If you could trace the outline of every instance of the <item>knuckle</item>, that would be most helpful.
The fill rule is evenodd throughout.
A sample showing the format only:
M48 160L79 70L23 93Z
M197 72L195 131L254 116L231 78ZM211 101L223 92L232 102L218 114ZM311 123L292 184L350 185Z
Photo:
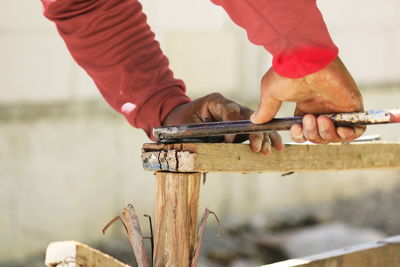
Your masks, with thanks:
M308 135L306 131L305 135L307 139L308 140L312 142L317 142L321 141L321 138L314 132L309 132Z
M249 135L249 140L251 141L262 140L263 138L263 137L262 133L253 133Z
M304 136L308 138L306 139L314 139L316 135L314 131L311 129L306 129L308 128L304 129Z
M240 106L238 104L233 102L230 102L226 104L225 107L228 110L233 113L240 113Z
M350 112L354 112L361 111L363 105L361 99L357 97L353 97L348 103L347 106L348 111Z
M218 98L225 98L222 96L223 95L217 92L213 92L215 93L212 93L206 96L206 98L213 98L211 99Z
M307 140L302 137L292 137L292 140L297 143L303 143Z

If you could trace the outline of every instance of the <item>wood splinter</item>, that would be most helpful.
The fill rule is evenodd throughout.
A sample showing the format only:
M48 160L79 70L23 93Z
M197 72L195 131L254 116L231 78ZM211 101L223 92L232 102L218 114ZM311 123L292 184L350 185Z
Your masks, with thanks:
M114 223L119 220L121 221L124 226L126 231L135 256L138 267L150 267L148 258L144 244L144 240L140 226L139 220L134 208L130 203L123 211L122 214L123 217L119 216L114 217L103 229L103 234L105 234L106 230Z
M212 211L206 208L200 223L197 237L195 245L195 250L191 266L193 267L197 267L200 256L200 252L201 250L204 233L206 224L209 214L213 214L218 224L219 228L216 238L218 239L222 234L221 229L221 225L219 219L216 214Z

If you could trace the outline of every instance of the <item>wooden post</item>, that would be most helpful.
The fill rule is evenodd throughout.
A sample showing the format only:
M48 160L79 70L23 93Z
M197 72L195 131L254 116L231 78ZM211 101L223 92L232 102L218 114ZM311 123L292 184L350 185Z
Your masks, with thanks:
M158 172L156 174L157 193L156 200L156 224L155 231L154 264L155 267L189 267L194 253L194 248L196 237L199 195L201 173L180 173Z

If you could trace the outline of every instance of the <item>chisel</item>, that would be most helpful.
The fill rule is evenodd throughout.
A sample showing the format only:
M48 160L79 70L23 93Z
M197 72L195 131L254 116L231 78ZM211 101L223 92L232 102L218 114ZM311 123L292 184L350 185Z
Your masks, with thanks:
M173 126L157 127L153 129L153 136L158 143L202 142L222 142L224 135L230 134L241 135L255 132L278 131L283 131L290 130L291 126L295 124L302 124L303 116L296 116L292 117L288 117L276 118L264 124L254 124L247 120L203 123L191 124ZM325 115L332 120L336 127L353 127L365 125L396 123L400 123L400 109L392 109L390 110L373 110L355 113L347 113L329 114Z

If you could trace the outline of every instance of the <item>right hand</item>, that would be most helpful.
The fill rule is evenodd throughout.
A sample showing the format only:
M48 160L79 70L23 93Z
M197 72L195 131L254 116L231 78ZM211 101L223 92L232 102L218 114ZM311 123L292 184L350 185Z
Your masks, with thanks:
M355 112L363 110L362 97L357 86L352 77L340 59L337 58L323 69L315 73L296 79L287 78L279 75L271 68L264 76L262 80L260 102L258 109L251 117L252 122L258 124L267 122L274 118L280 107L283 101L296 102L296 106L295 115L305 115L302 124L293 125L290 132L292 140L300 143L308 140L314 143L324 144L331 142L340 142L352 140L362 135L366 127L357 127L353 128L343 127L336 128L332 121L326 116L317 114L324 114L344 112Z

